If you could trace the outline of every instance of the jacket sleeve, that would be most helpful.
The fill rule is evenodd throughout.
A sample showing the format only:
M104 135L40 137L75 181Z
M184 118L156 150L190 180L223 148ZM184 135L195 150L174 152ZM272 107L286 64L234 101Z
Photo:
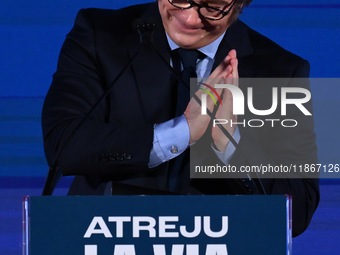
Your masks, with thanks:
M239 167L248 165L295 166L316 164L318 161L317 155L316 138L314 131L314 121L312 116L306 116L294 106L287 106L287 116L277 116L286 119L295 119L299 124L293 128L284 127L278 123L274 128L264 129L259 136L255 136L253 130L250 131L251 128L241 128L241 139L239 145L242 151L236 151L230 163ZM319 201L319 190L318 175L314 174L310 175L305 173L291 175L286 173L269 178L262 178L262 184L267 194L287 194L292 196L293 206L293 236L299 235L307 228L318 205ZM296 66L292 75L293 77L292 81L289 85L293 87L303 87L310 91L308 79L305 78L309 76L309 62L301 60ZM312 102L310 101L303 105L313 114ZM296 78L304 78L306 79L294 79Z

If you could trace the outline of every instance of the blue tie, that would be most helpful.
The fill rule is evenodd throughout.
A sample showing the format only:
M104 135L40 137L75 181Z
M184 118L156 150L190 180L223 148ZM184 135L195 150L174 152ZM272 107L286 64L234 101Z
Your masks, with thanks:
M177 92L176 117L183 114L189 102L190 98L190 78L197 78L196 69L196 63L198 58L203 59L205 55L196 50L189 50L180 48L173 52L172 57L174 68L177 72L181 72L181 74L183 81L178 83ZM185 183L183 179L189 178L189 174L181 174L181 171L186 170L184 171L189 172L189 151L187 150L180 155L174 159L170 161L169 171L168 178L168 186L169 190L176 192L181 191L181 186ZM183 68L181 71L181 64L182 63Z
M204 57L202 53L201 53L197 50L189 50L180 48L176 50L183 67L183 70L181 71L181 75L183 79L184 83L180 82L179 81L177 92L177 103L176 116L178 116L182 115L185 110L190 99L190 78L195 78L197 77L196 70L196 63L198 58L202 58ZM178 67L177 68L177 70L181 70Z

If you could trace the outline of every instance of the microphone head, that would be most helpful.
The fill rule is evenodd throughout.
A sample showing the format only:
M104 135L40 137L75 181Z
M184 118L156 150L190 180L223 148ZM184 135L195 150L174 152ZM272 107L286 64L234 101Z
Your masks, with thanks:
M141 19L137 19L133 21L133 27L138 33L140 37L140 41L141 43L145 42L149 42L153 41L153 32L156 27L155 21L154 23L150 18L148 23L147 21Z

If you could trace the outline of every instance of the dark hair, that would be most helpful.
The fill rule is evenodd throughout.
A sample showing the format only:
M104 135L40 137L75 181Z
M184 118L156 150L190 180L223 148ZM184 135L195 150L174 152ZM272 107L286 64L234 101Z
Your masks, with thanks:
M253 0L241 0L240 2L244 4L245 6L249 5L252 1Z
M244 7L249 5L252 1L253 0L235 0L238 2L236 2L232 12L231 13L231 22L233 22L237 19L239 15L242 11Z

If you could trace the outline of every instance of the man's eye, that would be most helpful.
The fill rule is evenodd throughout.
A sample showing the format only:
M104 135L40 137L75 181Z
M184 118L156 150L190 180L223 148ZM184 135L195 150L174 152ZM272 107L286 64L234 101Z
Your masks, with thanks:
M212 13L218 12L214 9L210 8L205 8L207 12Z
M216 5L212 4L209 4L209 8L210 7L221 10L225 9L227 7L225 5L215 4Z

